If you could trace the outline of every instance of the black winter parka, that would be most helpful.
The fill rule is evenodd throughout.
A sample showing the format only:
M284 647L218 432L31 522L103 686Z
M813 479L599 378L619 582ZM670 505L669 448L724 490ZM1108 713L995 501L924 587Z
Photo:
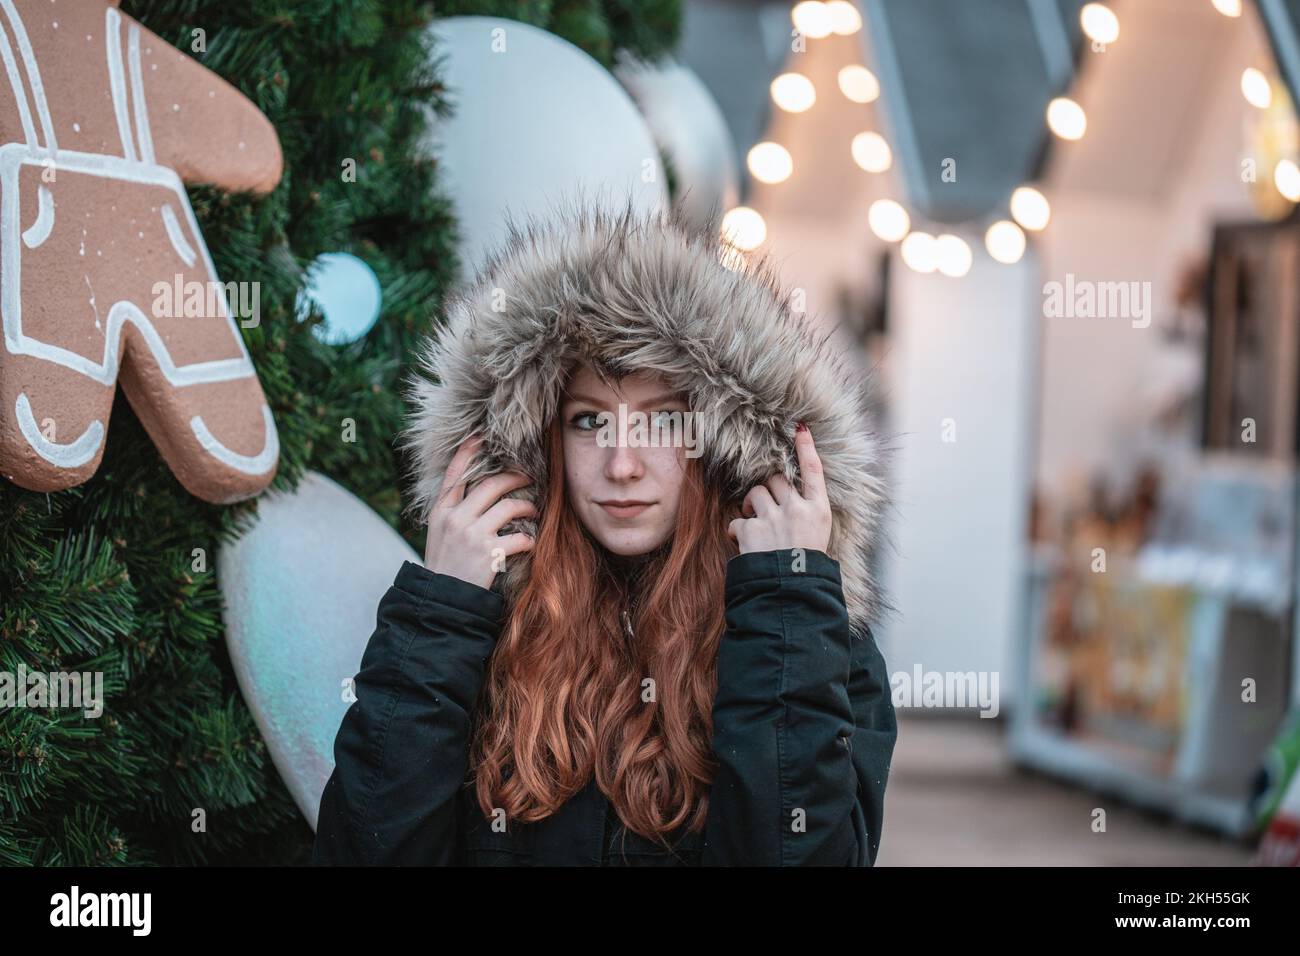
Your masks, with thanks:
M345 714L334 748L336 766L322 793L313 858L314 864L524 866L822 865L872 866L879 851L887 777L897 732L884 661L870 631L853 630L846 612L838 562L822 552L784 549L738 555L726 564L726 629L718 651L712 746L717 762L704 831L675 834L672 853L625 827L593 780L549 818L528 825L511 820L506 832L496 832L480 811L466 776L472 722L485 667L504 622L505 602L497 592L405 562L378 607L377 622L356 677L356 700Z

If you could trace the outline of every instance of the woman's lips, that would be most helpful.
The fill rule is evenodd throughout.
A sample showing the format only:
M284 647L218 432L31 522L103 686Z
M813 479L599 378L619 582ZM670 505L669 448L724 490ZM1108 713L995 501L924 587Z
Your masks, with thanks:
M653 503L643 503L624 505L619 505L611 503L601 503L601 507L610 515L617 518L630 518L638 515L653 505Z

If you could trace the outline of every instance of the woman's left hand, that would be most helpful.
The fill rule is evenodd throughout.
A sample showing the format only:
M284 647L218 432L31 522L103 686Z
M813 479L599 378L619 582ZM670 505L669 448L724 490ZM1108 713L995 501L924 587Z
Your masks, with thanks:
M816 452L810 431L801 423L795 434L794 441L803 482L803 494L799 493L781 473L775 474L763 484L754 487L746 496L742 505L742 515L728 525L728 535L737 542L741 554L780 549L801 548L825 552L829 544L832 525L832 514L825 487L822 464Z

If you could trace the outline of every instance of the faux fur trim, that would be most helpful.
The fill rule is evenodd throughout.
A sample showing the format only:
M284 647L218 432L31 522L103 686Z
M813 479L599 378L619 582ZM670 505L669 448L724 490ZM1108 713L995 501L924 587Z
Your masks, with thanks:
M558 411L561 386L572 363L580 358L622 374L643 368L661 373L698 413L705 471L735 502L778 470L800 488L793 436L797 421L808 422L823 464L834 525L827 553L838 561L849 620L858 628L871 624L884 605L870 569L886 501L883 446L870 424L875 389L870 374L846 361L842 347L791 306L791 292L782 288L767 255L730 268L722 262L728 248L715 232L691 225L674 212L640 213L628 199L619 208L578 199L552 206L549 216L507 221L507 236L469 283L448 298L446 322L430 339L408 393L414 408L403 442L414 462L414 511L426 518L455 450L476 431L484 435L483 449L467 473L470 483L503 470L521 470L542 488L547 480L543 428ZM531 556L520 552L497 582L510 607L528 577ZM519 520L508 527L535 533L535 520ZM530 489L518 493L537 501Z

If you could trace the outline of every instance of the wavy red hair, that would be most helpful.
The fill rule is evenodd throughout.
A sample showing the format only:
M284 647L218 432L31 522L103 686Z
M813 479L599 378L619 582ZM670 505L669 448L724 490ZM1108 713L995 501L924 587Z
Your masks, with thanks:
M738 550L727 534L728 519L720 495L705 485L699 458L687 458L675 532L630 580L611 569L606 550L590 536L566 502L562 435L557 417L548 430L549 487L545 489L530 574L488 662L470 748L469 771L484 816L501 807L509 821L533 822L551 815L594 778L628 829L668 846L674 831L703 829L715 764L711 746L712 706L716 689L716 656L725 625L723 599L726 563ZM637 602L632 617L635 640L628 641L620 616L634 588Z

